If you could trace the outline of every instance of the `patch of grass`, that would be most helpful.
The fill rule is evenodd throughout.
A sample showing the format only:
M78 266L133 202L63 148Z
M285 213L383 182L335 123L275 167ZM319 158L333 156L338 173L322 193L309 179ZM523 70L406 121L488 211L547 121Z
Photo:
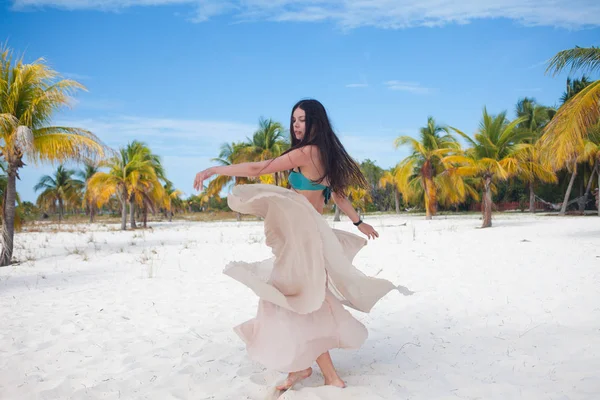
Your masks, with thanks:
M152 256L157 254L156 250L151 250L151 251L152 255L149 254L148 253L144 251L140 256L138 260L142 264L147 266L146 270L148 278L152 278L156 276L157 267L155 265L155 260L153 256Z
M148 263L151 259L149 255L145 252L143 252L138 259L139 262L143 264L144 264Z
M262 243L263 238L258 236L252 235L250 237L249 235L248 242L250 244L255 244Z
M67 248L66 249L69 255L82 255L83 253L84 252L80 249L76 247L72 248L71 250Z

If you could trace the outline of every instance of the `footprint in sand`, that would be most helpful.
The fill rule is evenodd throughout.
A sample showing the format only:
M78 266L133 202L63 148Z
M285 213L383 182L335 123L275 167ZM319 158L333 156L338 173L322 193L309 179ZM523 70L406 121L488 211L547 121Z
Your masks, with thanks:
M239 368L236 372L236 375L243 378L251 376L251 375L259 373L264 372L264 369L261 369L250 365Z
M279 373L270 371L264 371L259 373L255 373L249 376L249 380L253 383L257 385L263 386L268 385L274 385L281 376Z

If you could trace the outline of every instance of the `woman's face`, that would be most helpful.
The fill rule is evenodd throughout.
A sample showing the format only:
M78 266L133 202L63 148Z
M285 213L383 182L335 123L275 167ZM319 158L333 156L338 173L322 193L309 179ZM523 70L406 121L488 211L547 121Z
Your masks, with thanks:
M305 134L305 111L299 107L294 110L292 117L293 133L297 140L302 140Z

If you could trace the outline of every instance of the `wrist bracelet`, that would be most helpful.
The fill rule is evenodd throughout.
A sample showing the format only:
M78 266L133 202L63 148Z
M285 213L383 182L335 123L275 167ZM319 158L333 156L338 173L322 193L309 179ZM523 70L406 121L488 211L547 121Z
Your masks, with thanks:
M359 226L362 222L363 223L362 219L359 219L357 222L353 223L355 226Z

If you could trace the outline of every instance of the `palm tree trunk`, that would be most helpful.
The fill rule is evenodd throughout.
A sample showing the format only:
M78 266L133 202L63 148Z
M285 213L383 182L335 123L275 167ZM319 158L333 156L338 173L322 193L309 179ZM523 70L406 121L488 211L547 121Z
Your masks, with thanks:
M172 218L174 214L172 210L169 210L168 213L168 221L171 222L172 222Z
M491 190L491 183L492 179L491 176L485 176L485 185L483 203L483 221L482 228L492 227L492 206L493 206Z
M433 175L433 168L431 163L428 159L424 164L421 171L422 175L423 183L425 205L426 215L426 219L429 220L435 215L436 211L436 202L435 189L432 177Z
M135 220L135 201L133 197L133 195L129 202L130 212L130 224L132 229L133 229L137 228Z
M146 228L147 228L147 217L148 213L147 206L148 205L144 204L143 211L143 227Z
M94 222L95 212L95 207L93 203L91 201L89 206L90 210L90 221L88 222L92 223Z
M425 206L426 216L426 220L431 220L432 218L430 207L429 200L428 192L427 183L425 183L424 197Z
M236 219L238 222L241 221L241 213L237 212L236 215Z
M598 182L596 196L596 204L598 215L599 217L600 215L600 163L599 165L597 161L597 180Z
M61 223L63 215L63 201L61 197L60 196L58 200L59 212L59 223Z
M126 230L127 210L127 203L123 198L121 201L121 230Z
M121 195L120 194L119 199L121 202L121 230L126 230L127 210L127 194L126 189L123 189Z
M588 199L591 189L594 174L596 171L598 163L598 159L594 165L594 166L591 171L590 177L589 177L585 192L581 199L579 199L578 203L579 211L583 213L585 211L585 207L588 201Z
M399 192L394 187L395 208L396 215L400 213L400 205Z
M7 185L4 196L2 219L2 251L0 255L0 266L6 266L11 263L14 243L14 226L16 207L15 208L16 196L16 168L9 164L7 176Z
M529 183L529 212L531 213L535 213L535 197L534 186L534 182L532 179Z
M340 210L338 206L336 205L335 204L335 209L334 220L335 222L339 222L340 220Z
M566 210L571 191L577 174L577 162L575 162L574 165L572 175L563 201L559 215L565 215Z
M426 219L432 219L432 217L436 215L437 211L437 203L435 187L433 180L431 177L428 181L427 190L428 191L427 196L427 208L428 218Z

